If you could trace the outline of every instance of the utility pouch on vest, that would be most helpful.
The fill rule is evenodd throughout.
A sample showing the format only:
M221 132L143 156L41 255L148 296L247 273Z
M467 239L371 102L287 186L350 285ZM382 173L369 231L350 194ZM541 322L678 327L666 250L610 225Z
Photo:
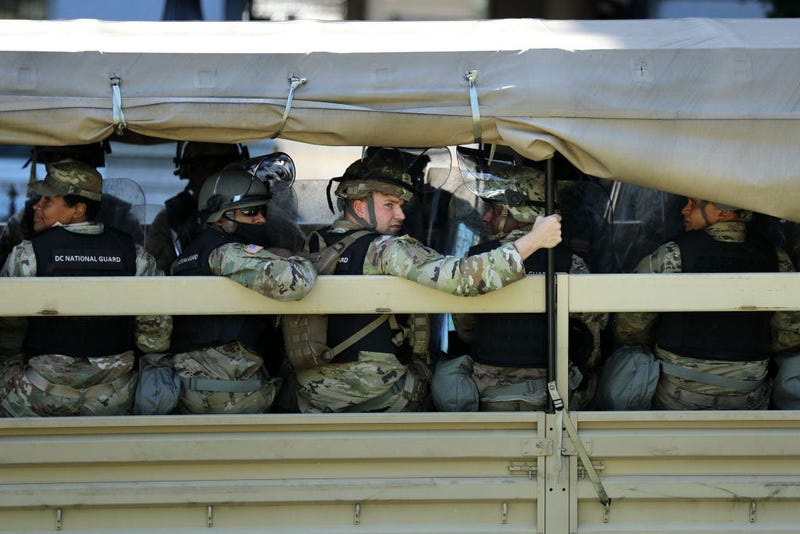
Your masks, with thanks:
M281 318L282 329L287 356L296 371L313 368L328 363L337 355L370 333L388 320L394 324L394 315L383 314L379 316L360 330L336 346L332 348L327 345L327 315L286 315Z
M427 314L411 314L408 320L408 327L405 329L406 339L411 348L411 353L420 358L425 362L430 363L429 345L430 339L430 322Z
M301 370L313 368L326 364L343 351L369 334L389 319L393 331L399 329L393 315L381 315L335 347L329 347L327 343L327 334L328 320L327 315L297 315L289 314L281 317L281 324L287 356L295 370ZM302 255L310 260L319 274L330 274L334 271L339 259L346 249L363 236L370 234L370 231L364 230L351 233L329 247L317 232L313 232L307 240ZM318 252L309 252L311 241L315 241Z

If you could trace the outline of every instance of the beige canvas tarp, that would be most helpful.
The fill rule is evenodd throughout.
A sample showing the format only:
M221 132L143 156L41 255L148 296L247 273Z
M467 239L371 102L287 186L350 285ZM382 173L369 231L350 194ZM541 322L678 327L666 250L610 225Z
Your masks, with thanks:
M282 138L327 145L435 146L473 143L477 134L483 142L505 144L534 159L545 159L556 149L587 173L677 193L704 197L800 222L800 19L746 20L687 19L634 21L563 21L517 20L441 22L324 22L237 23L53 21L0 21L0 144L77 144L109 137L123 124L129 133L174 140L249 141L279 134ZM306 80L296 88L286 124L281 128L292 76ZM475 92L471 95L468 74L473 75Z

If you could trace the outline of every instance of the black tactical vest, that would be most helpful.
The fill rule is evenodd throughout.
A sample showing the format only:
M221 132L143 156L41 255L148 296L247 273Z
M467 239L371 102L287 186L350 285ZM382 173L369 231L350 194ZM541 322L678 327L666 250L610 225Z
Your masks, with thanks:
M134 242L128 235L107 227L102 234L78 234L59 227L54 227L35 235L31 240L37 261L37 276L44 277L77 276L134 276L136 272L136 254ZM26 354L30 357L42 354L60 354L75 357L93 357L117 354L134 348L134 318L125 316L104 316L100 317L29 317L24 347ZM108 295L109 305L113 305L113 301L121 295Z
M266 327L262 316L245 315L216 316L212 315L175 315L173 319L173 327L171 351L177 353L226 344L237 340L258 353L263 351L258 342ZM212 276L208 261L210 254L216 249L226 244L239 242L235 236L214 228L207 228L190 244L172 265L171 274L178 276Z
M378 352L394 354L399 357L400 353L398 347L392 343L392 331L387 321L360 340L343 351L333 359L333 363L339 363L357 361L359 352L364 351ZM328 325L327 336L328 346L333 347L345 340L375 319L376 315L366 314L330 314L328 318ZM363 275L363 268L368 248L380 234L373 233L359 238L342 253L333 275ZM338 233L329 231L322 236L329 247L350 233Z
M476 314L473 335L472 357L477 361L488 365L508 367L547 367L547 326L546 315L542 313L504 314L485 314ZM545 274L547 261L547 249L540 249L526 259L524 263L527 274ZM556 272L569 272L572 264L572 252L564 246L558 245L554 250L554 262ZM472 255L489 251L501 246L500 241L492 241L471 247L468 254Z
M769 352L771 312L683 312L679 313L662 313L656 328L656 340L659 346L669 351L683 356L714 360L753 361L766 358ZM723 242L715 240L704 231L691 231L676 239L681 252L682 272L708 273L773 272L779 270L776 249L766 241L748 237L744 243Z

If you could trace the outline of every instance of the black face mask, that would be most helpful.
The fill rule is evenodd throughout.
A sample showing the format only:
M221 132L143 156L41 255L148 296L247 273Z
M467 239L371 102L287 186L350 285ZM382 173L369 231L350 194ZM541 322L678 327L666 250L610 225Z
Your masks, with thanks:
M242 243L259 245L265 247L274 246L267 230L267 225L249 224L238 222L236 230L233 233Z

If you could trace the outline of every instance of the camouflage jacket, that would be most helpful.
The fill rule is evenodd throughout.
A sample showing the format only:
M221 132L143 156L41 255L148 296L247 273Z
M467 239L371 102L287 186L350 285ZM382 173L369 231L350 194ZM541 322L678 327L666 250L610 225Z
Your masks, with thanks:
M617 341L622 344L639 344L652 347L654 339L654 327L658 314L654 312L617 313L614 322L614 334ZM771 322L772 336L772 351L778 352L800 348L800 311L774 312ZM682 273L680 248L673 240L662 245L649 255L640 261L635 272L640 273ZM746 235L746 224L740 221L728 221L714 224L704 229L714 240L738 243L744 242ZM778 268L779 272L794 272L794 267L787 253L777 248Z
M460 296L473 296L483 294L503 287L524 277L525 271L522 258L514 245L509 243L492 251L466 258L443 255L407 235L402 236L382 235L377 237L368 248L363 269L364 275L389 275L404 278L431 288ZM332 225L332 232L344 232L362 228L354 223L340 219Z
M143 353L168 351L172 327L172 318L168 316L138 316L136 320L136 345ZM24 240L12 250L6 263L0 271L0 276L13 277L35 277L37 273L36 258L31 240ZM137 244L136 249L136 276L159 276L164 274L157 268L154 258ZM103 223L80 223L71 225L64 225L65 229L72 232L87 234L99 234L103 232Z
M311 262L298 256L286 258L275 254L260 246L237 243L227 243L213 250L209 256L208 264L213 274L229 278L244 286L272 299L283 301L300 300L311 291L316 280L317 274Z
M593 336L594 347L587 366L591 369L595 367L600 357L600 331L606 327L608 322L608 313L574 313L569 316L585 324ZM458 314L453 316L454 323L459 337L467 343L471 343L471 337L474 326L475 316L471 314ZM590 273L589 267L581 257L573 254L569 274L586 274ZM501 239L501 243L511 243L532 229L533 225L531 224L515 230ZM526 335L522 331L519 335Z

